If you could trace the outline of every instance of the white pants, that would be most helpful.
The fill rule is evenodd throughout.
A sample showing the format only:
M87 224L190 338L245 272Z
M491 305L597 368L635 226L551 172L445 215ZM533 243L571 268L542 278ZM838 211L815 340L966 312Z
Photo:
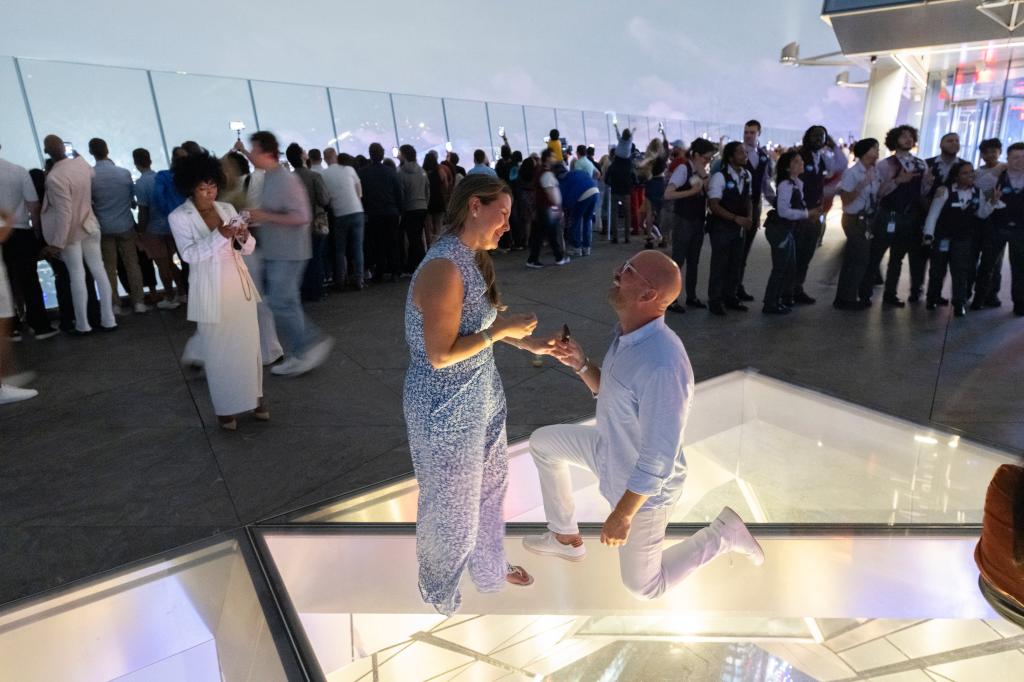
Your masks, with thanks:
M704 528L688 538L665 549L663 544L672 507L658 509L643 509L634 517L626 544L619 549L620 573L624 585L637 599L654 599L681 582L695 570L729 548L714 525ZM578 533L569 465L580 467L597 474L595 455L598 436L596 426L554 425L537 429L530 438L530 449L539 473L543 502L549 530L561 534Z
M262 256L257 250L251 254L243 257L245 263L260 295L261 301L257 303L257 311L262 363L266 365L271 363L283 356L284 352L277 335L276 327L273 314L264 298L263 260Z
M112 290L103 262L101 247L101 237L99 233L88 235L80 241L67 244L62 251L61 257L68 270L74 310L76 329L81 332L92 331L88 321L87 304L89 296L86 284L85 268L88 267L99 293L99 301L102 326L108 328L117 326L112 307Z

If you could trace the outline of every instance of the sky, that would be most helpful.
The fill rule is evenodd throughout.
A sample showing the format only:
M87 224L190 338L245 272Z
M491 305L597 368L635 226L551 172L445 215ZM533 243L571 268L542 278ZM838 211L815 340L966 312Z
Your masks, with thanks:
M839 135L860 134L865 91L834 87L838 67L784 67L777 60L783 44L798 40L804 57L839 49L831 30L820 18L820 0L648 0L627 4L581 0L496 2L485 0L392 0L372 2L341 0L230 0L178 0L172 5L122 0L21 0L6 5L0 29L0 52L20 56L411 93L733 123L757 117L766 125L799 129L822 122ZM853 68L850 80L865 80L866 74ZM63 27L54 41L52 26Z

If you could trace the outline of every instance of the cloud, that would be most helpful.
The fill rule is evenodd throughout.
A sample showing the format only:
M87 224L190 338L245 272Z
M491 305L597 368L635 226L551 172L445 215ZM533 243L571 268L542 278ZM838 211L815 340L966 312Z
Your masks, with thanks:
M704 58L703 54L696 44L690 40L685 33L663 29L644 17L633 16L627 24L627 34L635 44L648 53L663 56L669 55L674 59L681 57L686 58L699 57Z

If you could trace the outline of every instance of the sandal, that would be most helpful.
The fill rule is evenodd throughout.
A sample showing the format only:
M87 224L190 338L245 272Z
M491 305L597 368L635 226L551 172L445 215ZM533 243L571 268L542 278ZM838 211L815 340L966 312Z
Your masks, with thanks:
M256 420L267 422L270 421L270 414L268 409L264 407L258 407L252 411L252 414Z
M237 421L235 417L226 417L218 416L218 421L220 428L230 431L236 431L238 426Z
M523 567L507 564L507 572L506 579L508 583L522 587L530 586L534 583L534 579Z

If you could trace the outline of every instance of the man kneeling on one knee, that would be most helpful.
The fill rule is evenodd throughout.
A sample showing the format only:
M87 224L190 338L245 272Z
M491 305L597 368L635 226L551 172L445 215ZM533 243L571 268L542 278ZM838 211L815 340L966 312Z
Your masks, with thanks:
M681 284L680 270L670 258L657 251L641 251L616 270L607 296L619 319L614 338L600 368L591 361L576 340L557 341L549 353L574 370L597 398L596 426L556 425L539 428L531 437L530 446L539 474L549 532L524 538L524 547L532 552L580 562L585 556L585 547L576 522L569 465L590 469L598 478L601 495L614 507L601 529L601 543L618 548L623 585L638 599L654 599L681 582L693 571L722 552L734 551L747 555L756 566L764 561L763 551L737 514L727 506L708 527L666 549L662 548L671 512L681 492L687 471L682 446L686 420L693 401L694 383L691 365L680 338L664 322L665 309L679 296Z

